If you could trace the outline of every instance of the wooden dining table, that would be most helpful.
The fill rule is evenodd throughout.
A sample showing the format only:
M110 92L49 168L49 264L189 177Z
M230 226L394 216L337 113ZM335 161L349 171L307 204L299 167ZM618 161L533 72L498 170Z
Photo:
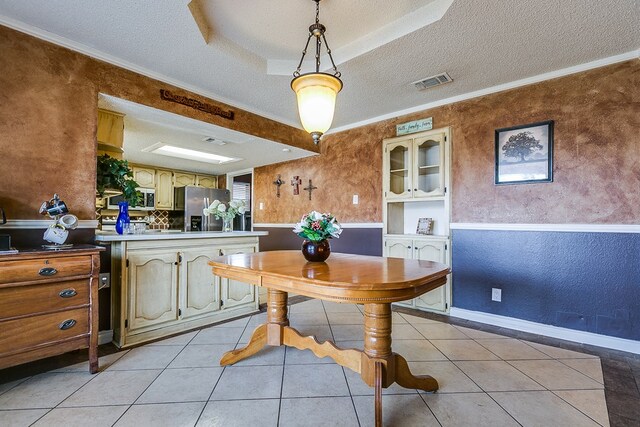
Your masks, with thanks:
M406 359L392 351L391 341L392 327L391 303L411 299L445 284L450 270L446 265L429 261L334 253L324 262L307 262L300 251L270 251L245 254L237 254L214 258L209 262L215 275L248 283L267 288L267 321L254 330L249 342L245 347L225 353L220 362L221 366L231 365L251 356L267 346L289 346L302 350L309 349L318 357L330 357L338 364L359 373L364 382L375 389L375 426L382 426L382 389L391 386L394 382L403 387L433 392L438 389L438 381L429 375L415 376L410 371ZM288 292L332 302L362 304L364 308L364 350L338 348L332 341L319 342L314 336L304 336L288 324Z

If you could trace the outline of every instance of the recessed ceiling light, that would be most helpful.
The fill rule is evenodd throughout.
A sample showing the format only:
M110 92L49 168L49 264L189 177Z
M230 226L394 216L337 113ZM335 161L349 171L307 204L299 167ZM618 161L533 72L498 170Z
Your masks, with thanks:
M144 149L143 151L167 156L180 158L202 162L217 164L227 163L237 161L242 159L228 157L207 152L183 148L163 143L158 143Z
M282 151L285 152L291 152L291 149L287 148L283 148Z

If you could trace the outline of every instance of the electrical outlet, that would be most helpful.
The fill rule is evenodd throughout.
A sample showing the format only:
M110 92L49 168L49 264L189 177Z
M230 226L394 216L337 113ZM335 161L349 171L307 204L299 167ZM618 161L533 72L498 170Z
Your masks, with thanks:
M265 203L261 202L259 204L259 210L264 210L264 204Z
M352 203L355 205L357 205L359 202L359 196L356 194L354 194L352 199Z
M492 288L492 298L491 296L492 301L501 302L501 291L503 291L499 288Z
M98 279L99 284L98 288L99 290L101 289L110 287L110 273L100 273Z

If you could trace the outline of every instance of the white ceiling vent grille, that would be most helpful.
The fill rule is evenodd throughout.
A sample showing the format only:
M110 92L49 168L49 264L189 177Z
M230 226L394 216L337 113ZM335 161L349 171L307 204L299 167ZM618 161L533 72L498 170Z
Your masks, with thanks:
M211 137L207 137L202 140L205 142L221 146L228 144L225 141Z
M433 87L452 82L454 80L446 73L442 73L437 75L436 75L411 83L419 90L425 90Z

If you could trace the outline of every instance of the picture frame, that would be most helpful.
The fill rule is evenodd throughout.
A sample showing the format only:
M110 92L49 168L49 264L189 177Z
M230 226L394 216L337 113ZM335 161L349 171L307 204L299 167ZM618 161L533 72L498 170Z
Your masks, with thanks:
M499 129L495 130L495 185L510 184L523 184L549 182L553 182L553 141L554 121L545 121L535 123Z
M417 227L416 234L425 235L432 235L433 233L433 219L431 218L419 218L418 221Z

